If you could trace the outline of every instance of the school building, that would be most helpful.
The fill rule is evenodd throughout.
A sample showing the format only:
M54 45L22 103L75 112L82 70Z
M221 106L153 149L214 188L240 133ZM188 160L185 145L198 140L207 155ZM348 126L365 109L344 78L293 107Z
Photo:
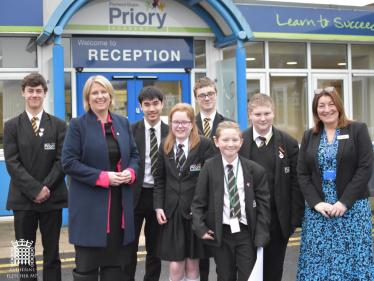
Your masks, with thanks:
M102 75L108 78L114 86L116 106L114 112L128 117L131 123L143 117L137 101L137 95L143 86L154 85L162 89L165 101L162 117L165 122L170 109L178 102L190 103L197 109L192 91L195 80L201 77L208 76L216 81L218 89L218 112L237 121L243 129L250 125L247 115L247 102L253 94L260 92L269 94L275 102L275 126L289 133L301 142L303 132L313 125L311 105L315 89L325 86L334 86L342 97L348 117L365 122L374 142L374 7L357 7L285 3L249 0L30 0L0 1L0 216L11 216L12 212L5 210L10 178L6 170L3 153L3 123L20 114L25 108L21 92L21 80L31 72L39 72L47 78L49 90L44 106L46 111L63 119L68 123L71 118L84 114L82 95L84 83L91 75ZM374 182L371 181L372 191L374 196ZM63 223L67 222L66 211Z

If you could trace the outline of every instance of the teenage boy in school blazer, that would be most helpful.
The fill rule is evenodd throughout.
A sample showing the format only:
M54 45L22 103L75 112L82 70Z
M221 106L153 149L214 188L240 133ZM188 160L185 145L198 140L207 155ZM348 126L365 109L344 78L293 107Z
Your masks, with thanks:
M254 161L264 167L266 171L268 184L270 192L271 211L270 234L270 242L264 249L264 281L281 281L283 272L283 267L285 255L289 238L294 232L297 227L301 226L305 207L305 201L298 183L296 170L299 148L297 140L285 132L277 129L273 126L274 112L275 112L273 100L267 94L257 94L253 96L248 104L248 108L249 115L254 125L243 132L243 144L239 152L241 156ZM262 146L260 137L267 138Z
M193 216L193 228L198 237L203 238L203 242L212 248L217 267L218 280L235 280L238 273L238 280L247 280L256 261L256 247L265 247L269 240L270 204L270 195L267 185L265 169L254 162L237 155L242 140L240 128L235 122L225 122L220 125L215 143L221 149L221 154L217 154L214 158L207 161L199 176L191 209ZM241 213L245 210L246 216L242 215L238 228L239 232L235 233L228 224L230 213L230 207L226 207L226 198L230 197L224 193L230 179L226 179L226 186L224 176L226 169L224 163L236 165L235 174L235 187L240 198ZM221 142L219 138L225 139ZM241 180L238 175L243 176ZM204 221L204 214L207 215Z
M26 109L22 114L7 121L4 126L4 153L7 170L11 178L6 209L13 210L15 235L18 242L23 239L33 243L31 248L35 249L36 232L39 224L42 237L43 253L43 280L61 280L61 262L59 256L59 246L60 230L62 222L62 209L67 207L67 201L68 195L61 163L61 156L63 144L67 128L66 122L54 116L47 113L43 110L43 101L46 96L48 88L44 77L37 73L32 73L24 78L22 82L22 94L25 99ZM37 280L36 265L33 260L33 264L20 265L21 280ZM33 117L39 118L33 122Z
M213 143L216 131L218 124L224 121L233 121L216 112L217 93L218 94L215 82L208 77L204 77L197 80L194 86L193 90L196 102L200 105L200 112L195 116L197 126L199 130L199 134L209 138ZM206 259L201 259L199 264L200 270L200 277L201 281L208 281L210 267L210 263L208 258ZM214 145L215 153L219 153L219 149ZM210 120L205 120L208 118Z
M132 131L137 148L141 158L141 162L136 180L132 185L134 212L135 239L132 243L131 250L131 260L129 264L125 266L124 271L125 281L134 281L137 264L137 254L140 234L144 219L145 221L144 235L145 236L147 256L146 256L144 281L158 281L160 277L161 267L161 261L156 256L160 227L157 221L156 214L153 205L153 194L154 180L151 168L152 164L151 153L151 128L154 128L158 147L161 141L167 136L169 130L169 126L161 121L161 115L164 103L163 98L163 94L160 89L154 86L147 86L140 91L138 97L139 105L143 112L144 118L131 124ZM157 155L154 156L157 160Z

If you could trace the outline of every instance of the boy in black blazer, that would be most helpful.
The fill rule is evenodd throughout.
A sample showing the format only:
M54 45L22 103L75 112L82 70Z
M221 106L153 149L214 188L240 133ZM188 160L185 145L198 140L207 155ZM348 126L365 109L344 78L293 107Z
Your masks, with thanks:
M147 256L146 257L144 281L158 281L160 277L161 267L161 261L156 256L160 227L157 221L155 211L153 207L153 197L154 175L158 154L158 148L162 139L166 137L169 130L169 126L160 120L164 103L163 98L163 94L160 89L154 86L147 86L140 91L138 97L139 105L143 112L144 118L131 124L133 134L141 159L141 163L136 180L132 185L134 212L135 239L132 243L131 250L131 259L130 264L126 265L124 269L124 281L134 281L137 262L137 255L139 239L144 219L146 221L144 230L146 245Z
M11 178L6 209L13 210L15 235L18 242L23 239L32 243L31 248L35 248L36 232L39 224L42 237L43 253L43 280L61 280L61 262L59 256L59 246L60 230L62 222L62 208L67 207L67 190L65 182L65 175L62 170L61 161L62 148L67 128L66 122L43 111L43 102L48 90L47 84L43 76L37 73L32 73L24 78L22 82L22 95L25 99L26 110L20 115L7 121L4 126L4 153L7 170ZM20 265L19 272L22 276L21 280L37 280L35 260L28 264Z
M256 261L256 247L263 247L269 242L270 202L270 197L267 185L265 170L257 164L245 158L238 156L238 152L243 142L239 125L233 122L226 121L221 123L217 128L215 143L222 153L207 161L199 176L191 209L193 216L193 227L197 236L202 238L204 243L211 246L217 269L218 280L233 281L247 281ZM206 213L206 220L203 219Z
M270 241L264 250L264 281L281 281L283 272L283 267L285 255L289 238L294 232L297 226L301 226L305 207L305 202L298 183L296 170L299 148L297 140L292 137L286 132L274 128L273 123L275 109L273 100L267 94L256 94L251 99L248 105L248 109L249 115L254 125L243 132L243 145L239 152L240 155L257 163L265 168L270 195L271 216L270 231Z

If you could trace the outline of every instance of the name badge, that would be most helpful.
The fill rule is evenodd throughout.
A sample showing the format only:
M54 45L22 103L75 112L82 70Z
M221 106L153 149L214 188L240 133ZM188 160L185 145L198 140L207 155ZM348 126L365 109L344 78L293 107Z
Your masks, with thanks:
M230 219L230 224L231 232L234 233L240 232L240 230L239 221L237 217L233 217L231 218Z
M190 167L190 171L201 171L202 166L201 163L197 163L199 164L192 164Z
M347 134L345 135L341 135L337 136L338 141L339 140L344 139L349 139L349 135Z
M44 150L55 150L55 143L53 142L51 143L44 143Z
M327 170L329 171L324 171L324 180L335 180L336 178L336 170Z

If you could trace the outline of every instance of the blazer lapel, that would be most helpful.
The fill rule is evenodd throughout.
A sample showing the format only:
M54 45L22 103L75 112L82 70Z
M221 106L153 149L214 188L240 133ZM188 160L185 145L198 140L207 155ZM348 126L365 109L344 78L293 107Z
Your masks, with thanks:
M211 131L210 139L213 140L213 136L215 136L215 133L218 126L222 118L220 114L216 111L215 119L214 119L213 123L213 127Z
M248 132L248 136L246 138L243 142L243 144L246 143L246 146L248 146L248 148L246 147L244 150L245 151L247 151L247 155L244 155L246 159L251 159L250 153L251 155L251 149L253 142L253 126L251 126Z
M166 138L168 134L169 130L169 126L165 124L165 123L161 121L161 139L160 141L159 139L159 144L161 141L162 139Z
M204 135L203 131L204 133L204 130L202 124L201 115L200 111L196 116L195 119L196 119L195 121L198 128L199 132L200 135Z
M274 187L276 187L280 176L281 164L281 159L277 153L279 149L279 147L282 147L283 145L282 137L280 133L273 127L272 129L273 131L274 142L275 160L276 164L275 169L275 176ZM286 153L285 151L284 154Z
M51 129L50 123L50 119L48 114L43 111L43 112L39 126L39 131L40 133L40 129L44 129L43 132L42 136L41 137L39 132L37 136L36 137L34 147L33 154L31 162L31 166L32 166L40 149L44 149L43 148L42 144L46 134L48 134L50 129Z
M224 188L225 188L224 184L223 167L222 157L219 153L219 155L216 155L214 159L213 171L216 172L217 176L214 176L212 182L213 182L214 198L214 202L215 204L214 209L216 216L215 215L216 230L218 233L218 228L222 229L223 214L224 194Z
M182 177L184 177L185 176L188 171L189 173L189 166L190 168L191 164L195 164L193 162L198 151L200 146L201 142L199 142L196 147L189 151L188 156L186 160L186 162L182 173Z
M254 216L253 208L255 208L255 201L253 189L253 178L252 171L251 167L246 165L248 164L243 161L241 156L239 157L243 172L244 180L244 184L246 208L247 222L251 227L252 235L254 235L254 231L256 223L256 219Z
M340 140L338 146L337 159L337 163L336 165L337 171L338 169L342 155L343 155L344 148L347 141L345 140L341 141ZM348 128L341 128L340 131L340 135L348 135Z
M321 129L320 127L319 133L316 135L312 133L312 140L311 138L312 144L312 150L313 156L315 163L317 171L319 171L318 154L318 148L320 141L323 130L323 126Z
M170 166L172 171L174 171L174 175L176 179L179 179L177 167L176 162L174 150L174 146L168 154L167 153L167 158L169 161L168 160L169 166Z
M145 169L144 164L145 166L145 150L146 152L145 144L146 142L145 137L145 128L144 119L143 119L138 123L137 128L135 142L139 144L138 151L140 155L141 159L141 164L143 165L143 169Z
M35 141L36 138L35 133L32 128L30 119L29 119L27 114L25 110L21 115L20 118L20 123L28 138L30 143L31 143L33 148Z

